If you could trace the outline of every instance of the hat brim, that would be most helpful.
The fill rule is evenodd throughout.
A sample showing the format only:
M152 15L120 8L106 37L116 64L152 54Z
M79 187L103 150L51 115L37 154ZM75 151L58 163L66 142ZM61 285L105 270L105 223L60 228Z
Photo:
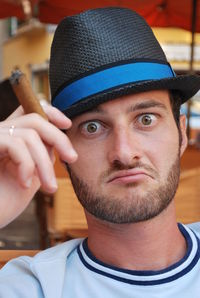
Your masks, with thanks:
M200 76L193 74L195 75L180 75L176 77L170 78L166 78L158 80L152 80L130 83L118 86L105 90L102 92L92 95L77 102L62 112L70 118L77 116L82 113L92 109L101 104L114 99L121 97L125 95L133 94L147 91L156 90L166 90L177 91L180 95L182 102L183 103L194 96L200 88Z

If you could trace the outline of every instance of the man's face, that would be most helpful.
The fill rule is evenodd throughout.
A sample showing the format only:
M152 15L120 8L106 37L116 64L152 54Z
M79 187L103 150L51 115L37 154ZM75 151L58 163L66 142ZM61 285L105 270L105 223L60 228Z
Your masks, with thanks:
M123 97L100 105L96 108L75 118L71 129L67 133L78 155L78 160L68 168L75 191L83 207L97 218L114 223L126 223L137 222L150 219L161 213L169 205L175 194L179 179L179 159L186 146L186 138L184 130L184 117L180 119L181 123L182 145L179 144L179 133L172 113L168 91L162 90L158 91L151 91Z

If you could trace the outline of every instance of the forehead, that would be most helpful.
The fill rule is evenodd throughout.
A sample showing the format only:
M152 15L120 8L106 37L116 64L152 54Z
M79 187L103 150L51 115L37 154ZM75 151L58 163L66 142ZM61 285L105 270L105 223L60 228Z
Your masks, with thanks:
M133 112L137 110L151 108L155 107L159 108L164 109L169 112L171 109L170 99L170 95L168 90L152 90L154 91L149 91L140 93L127 95L107 102L99 105L96 107L74 118L84 118L84 116L92 114L100 114L111 115L116 112L117 113L126 113Z
M151 91L134 94L129 95L118 98L105 103L99 106L99 108L103 110L108 111L108 110L118 106L119 106L121 110L122 108L128 111L127 109L130 105L132 108L136 107L141 108L146 107L146 103L148 103L148 107L155 106L166 107L170 106L170 99L169 92L165 90L153 90L155 91Z

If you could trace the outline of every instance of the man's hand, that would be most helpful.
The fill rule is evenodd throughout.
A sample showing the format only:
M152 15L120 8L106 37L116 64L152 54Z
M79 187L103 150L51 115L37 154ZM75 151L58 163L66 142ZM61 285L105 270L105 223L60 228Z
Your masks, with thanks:
M55 148L59 155L61 160L71 163L77 159L77 155L73 148L71 143L67 137L60 129L68 129L71 125L71 121L58 110L50 106L45 106L44 109L48 117L49 122L37 114L28 114L24 115L22 107L20 107L4 121L0 123L0 227L4 226L10 222L20 214L26 207L36 192L41 187L44 191L52 193L57 189L56 179L53 166L54 158L53 149Z

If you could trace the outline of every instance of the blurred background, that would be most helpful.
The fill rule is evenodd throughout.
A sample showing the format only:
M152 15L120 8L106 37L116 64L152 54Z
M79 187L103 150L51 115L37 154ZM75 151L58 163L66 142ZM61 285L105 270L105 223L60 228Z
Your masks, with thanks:
M51 96L49 89L48 73L50 48L54 32L57 24L63 17L81 12L85 9L108 6L124 6L137 11L143 16L152 28L173 68L177 74L195 73L200 75L200 0L123 0L87 0L83 1L47 0L0 0L0 121L4 120L18 105L18 101L11 88L9 78L13 70L19 69L26 74L39 101L50 101ZM69 239L87 235L87 226L83 211L76 198L64 167L57 158L55 166L59 187L57 193L52 196L39 191L30 205L22 215L9 225L0 231L0 249L43 249ZM181 182L176 196L177 212L177 220L186 223L200 221L200 200L199 196L200 190L200 92L181 108L187 117L187 130L189 141L189 145L181 161Z

